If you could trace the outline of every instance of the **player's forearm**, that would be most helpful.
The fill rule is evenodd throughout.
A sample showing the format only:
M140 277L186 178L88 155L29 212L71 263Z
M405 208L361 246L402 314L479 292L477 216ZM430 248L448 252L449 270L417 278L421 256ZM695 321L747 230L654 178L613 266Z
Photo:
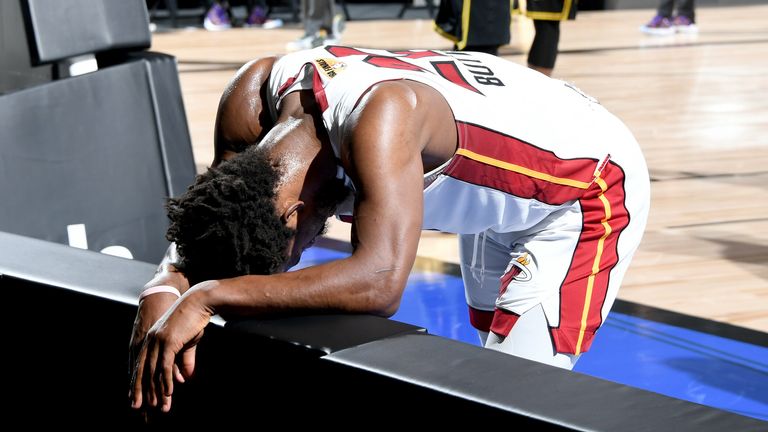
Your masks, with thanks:
M252 316L293 311L333 311L351 313L370 313L389 317L396 311L410 268L399 268L395 265L367 264L362 260L351 257L346 259L304 269L298 271L266 276L251 275L214 282L210 285L202 284L201 300L214 312L225 316Z
M169 285L178 289L182 294L190 288L187 278L177 269L176 265L179 259L176 250L175 243L171 243L164 256L153 278L144 285L144 289L162 285Z

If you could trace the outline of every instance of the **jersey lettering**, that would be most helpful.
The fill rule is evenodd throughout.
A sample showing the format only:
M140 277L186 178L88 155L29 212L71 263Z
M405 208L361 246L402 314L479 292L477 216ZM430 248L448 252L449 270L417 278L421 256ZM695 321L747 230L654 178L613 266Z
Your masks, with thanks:
M355 55L366 55L363 61L372 65L379 67L394 69L416 71L424 71L424 69L418 66L405 62L394 56L386 56L367 53L354 48L339 46L327 46L326 50L337 57L343 57Z
M480 60L469 58L467 53L463 52L451 51L448 54L454 57L465 65L478 83L482 85L504 86L504 84L493 72L489 67L482 64Z
M439 75L451 82L461 87L482 95L483 93L470 84L463 75L454 61L433 61L431 63Z
M431 50L421 51L406 50L402 51L389 51L390 56L368 53L355 48L340 46L325 46L328 52L337 57L344 57L356 55L366 55L363 61L374 66L393 69L416 71L421 72L426 70L418 66L401 60L401 58L419 59L429 57L445 57L445 55ZM482 95L483 93L469 83L453 61L436 61L430 62L440 76L454 84L466 89ZM495 76L492 70L475 59L458 57L458 60L465 64L476 81L480 84L485 85L504 86L503 82ZM450 54L457 56L468 55L461 52L451 52Z
M475 80L479 83L483 85L485 85L504 86L503 82L499 79L495 77L489 77L475 76Z

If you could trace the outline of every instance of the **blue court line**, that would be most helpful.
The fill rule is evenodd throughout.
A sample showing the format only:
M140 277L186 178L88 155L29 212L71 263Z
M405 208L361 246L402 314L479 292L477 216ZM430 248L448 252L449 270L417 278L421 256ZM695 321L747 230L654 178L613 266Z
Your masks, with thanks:
M768 348L616 312L612 312L598 333L589 352L583 355L575 367L574 371L631 386L768 421ZM469 323L462 279L456 276L439 273L414 271L410 276L398 311L392 319L424 327L433 334L476 345L480 344L477 334ZM317 247L306 251L298 268L345 257L348 253Z

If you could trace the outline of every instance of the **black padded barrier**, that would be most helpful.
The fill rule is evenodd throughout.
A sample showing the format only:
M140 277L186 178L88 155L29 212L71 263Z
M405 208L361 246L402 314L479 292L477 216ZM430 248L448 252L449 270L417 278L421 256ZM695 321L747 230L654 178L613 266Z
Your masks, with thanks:
M221 326L210 324L198 348L196 377L177 387L171 415L150 418L156 430L175 430L181 426L256 429L292 430L302 428L348 430L410 428L414 426L445 427L472 424L518 430L671 431L766 431L765 422L554 368L430 335L413 326L375 317L321 315L267 320L244 320ZM6 424L73 426L81 428L138 429L143 421L128 408L127 344L135 311L135 298L155 266L0 232L0 289L9 313L3 347L5 403L3 416Z

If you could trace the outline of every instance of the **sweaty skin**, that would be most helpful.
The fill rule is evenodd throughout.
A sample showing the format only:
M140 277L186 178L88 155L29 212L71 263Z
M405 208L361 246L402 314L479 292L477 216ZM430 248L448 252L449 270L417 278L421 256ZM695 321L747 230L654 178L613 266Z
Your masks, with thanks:
M341 164L355 184L357 191L352 228L353 253L350 257L292 272L266 276L254 275L202 282L188 289L148 331L137 362L132 390L132 406L139 409L144 403L167 412L170 408L175 377L180 383L194 371L194 355L190 355L212 315L235 316L258 316L264 313L323 310L391 316L397 309L407 278L415 259L423 215L423 174L451 158L457 148L457 134L453 115L445 99L431 87L411 81L388 81L373 86L353 112L348 130L341 145ZM274 59L266 59L247 65L238 75L223 96L217 119L215 164L256 143L267 147L271 160L283 162L283 180L278 189L276 207L286 225L297 231L289 252L289 265L296 262L304 249L312 243L325 221L325 216L318 215L314 203L319 183L335 179L336 161L321 120L321 113L310 91L299 91L286 95L274 128L261 102L266 97L264 82ZM183 360L181 371L174 374L174 366Z
M216 166L224 160L230 159L247 147L261 141L274 125L268 109L264 109L263 102L267 100L268 80L271 69L277 58L267 57L247 63L241 68L229 84L222 95L218 109L214 134L214 158L212 166Z

